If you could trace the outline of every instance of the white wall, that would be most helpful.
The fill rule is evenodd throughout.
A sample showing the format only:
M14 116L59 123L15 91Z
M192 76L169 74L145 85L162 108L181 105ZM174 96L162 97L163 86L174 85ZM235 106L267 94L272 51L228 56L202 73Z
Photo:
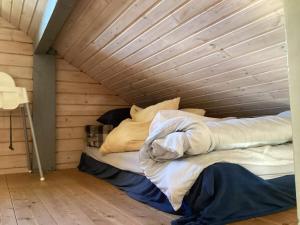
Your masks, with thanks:
M286 25L287 29L288 53L289 71L290 98L291 108L292 113L293 131L294 155L295 163L296 179L298 214L298 224L300 224L300 0L286 0L285 3Z

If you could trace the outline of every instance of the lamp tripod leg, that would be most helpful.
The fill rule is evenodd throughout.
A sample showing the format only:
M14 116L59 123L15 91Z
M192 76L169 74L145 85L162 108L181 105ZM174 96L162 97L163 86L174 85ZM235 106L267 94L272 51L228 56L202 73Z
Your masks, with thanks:
M43 181L45 180L43 173L43 172L39 155L38 147L37 145L35 133L32 119L30 110L29 105L28 103L25 103L25 106L26 110L30 125L31 129L32 138L33 142L33 148L36 158L39 171L40 176L40 180Z
M27 130L26 119L26 115L25 110L23 105L20 107L21 111L23 126L25 142L26 143L25 148L26 146L27 162L28 172L31 173L32 171L32 159L30 151L29 140Z

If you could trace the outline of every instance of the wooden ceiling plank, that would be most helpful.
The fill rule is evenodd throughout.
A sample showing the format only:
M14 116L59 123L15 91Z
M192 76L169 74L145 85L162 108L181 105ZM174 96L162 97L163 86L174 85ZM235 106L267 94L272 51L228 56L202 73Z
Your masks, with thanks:
M165 71L171 69L177 65L181 65L187 62L200 57L211 53L216 51L221 48L225 48L229 46L240 42L273 29L278 26L282 25L281 19L283 11L281 10L280 12L276 12L254 21L231 32L217 37L217 38L209 41L204 44L192 49L174 56L164 61L160 62L158 61L161 57L157 56L158 60L155 60L156 55L152 61L159 62L158 64L152 64L150 58L150 65L146 62L138 67L138 69L133 68L119 74L115 75L108 75L108 79L103 79L103 83L104 82L109 80L110 85L113 89L115 84L127 82L130 78L130 82L135 82L140 80L143 78L143 74L151 73L151 75ZM166 57L172 53L162 51L160 54Z
M220 68L221 72L245 66L249 63L255 64L261 59L265 60L274 57L269 53L273 51L283 54L286 52L282 47L282 42L274 39L270 39L271 43L275 40L275 42L279 42L275 48L273 44L265 51L260 49L252 49L253 51L249 53L247 50L248 45L246 41L241 47L246 53L235 57L230 57L222 58L221 54L218 62L217 59L214 55L207 57L200 61L198 60L190 65L195 65L193 70L191 67L193 66L187 66L181 70L177 68L173 73L163 73L158 76L154 76L142 82L131 84L130 90L128 86L125 88L129 89L124 91L125 87L122 88L118 91L122 92L126 91L126 94L130 96L134 96L138 95L139 90L143 90L145 92L155 90L160 90L173 87L177 85L182 84L185 82L198 80L210 76L207 74L214 75L210 71L212 70L216 72L216 68ZM197 69L198 65L201 67ZM263 58L268 57L270 58Z
M127 44L132 41L137 37L148 30L153 26L164 19L166 17L173 13L178 8L185 4L187 0L181 1L162 1L157 4L151 9L148 11L141 17L134 22L135 23L118 36L116 36L114 40L109 42L107 45L102 48L99 48L98 53L93 55L85 61L80 62L80 68L86 71L94 66L99 61L103 60L108 55L112 54ZM85 51L89 51L86 48ZM106 54L102 54L103 51Z
M174 74L170 77L167 73L160 75L160 80L156 79L156 83L150 83L150 85L143 87L143 91L156 90L157 86L160 86L165 83L168 87L172 87L172 85L185 82L188 80L190 81L193 80L202 79L207 76L206 71L213 70L215 74L225 71L231 70L248 65L254 64L260 62L260 61L282 56L286 54L286 44L283 42L267 47L263 49L255 50L252 52L241 55L228 60L224 60L223 62L212 65L207 66L191 72L184 74L177 73L176 80ZM155 79L153 77L152 81ZM209 73L212 75L214 74Z
M233 58L240 57L247 54L261 49L270 46L280 43L284 42L285 37L284 36L284 29L277 29L274 31L272 31L265 34L246 41L242 42L237 45L233 47L226 48L220 52L224 54L213 54L208 56L176 68L172 71L161 73L159 76L160 82L168 80L173 79L178 76L185 76L185 74L188 74L206 67L225 62ZM158 77L157 75L153 76L146 80L132 84L136 88L147 87L147 84L154 84ZM236 52L229 50L236 49Z
M1 12L1 16L8 21L10 21L12 6L12 1L14 0L4 0L2 1Z
M228 113L236 111L241 111L253 108L257 109L262 108L274 108L276 107L289 108L289 99L285 99L275 100L270 101L263 99L260 100L255 102L246 102L239 104L229 105L222 107L218 107L207 109L208 114L213 113L220 113L218 112L222 111L222 113Z
M63 55L67 61L71 62L74 57L81 53L81 52L86 46L97 38L116 18L125 10L132 4L133 0L120 0L116 1L110 1L106 7L99 13L99 11L95 11L95 18L92 18L91 13L93 11L89 12L89 17L88 15L89 20L88 24L84 27L87 28L83 31L80 31L79 38L76 32L77 37L76 41L69 45L70 48ZM93 1L96 2L98 1Z
M71 13L70 17L66 22L63 29L61 31L54 44L54 48L58 50L60 55L63 56L67 51L75 42L79 36L85 34L84 30L88 26L89 22L90 19L96 19L93 17L94 18L89 18L88 13L89 15L90 9L91 11L91 15L92 17L95 13L94 11L98 10L99 15L107 5L108 3L104 1L97 1L95 5L94 6L92 5L93 1L89 0L86 1L78 1L78 3L75 7L73 12Z
M176 52L177 49L182 52L187 51L194 48L200 44L204 42L200 40L211 40L222 34L223 34L239 27L252 20L254 20L253 17L257 18L262 15L266 15L266 12L270 12L279 7L278 1L277 1L270 5L265 2L257 2L247 7L232 14L206 28L195 33L167 48L162 50L157 53L153 52L153 47L148 50L149 53L145 52L148 54L152 54L147 57L143 57L143 53L138 52L138 58L133 61L131 59L134 55L126 59L121 65L117 65L110 68L104 72L107 76L111 76L115 73L127 68L140 62L147 61L154 56L157 58L157 56L165 51L170 51L170 54L166 53L165 56L172 57L172 54L180 54ZM141 67L145 67L142 63ZM143 60L139 60L140 57ZM135 61L138 60L138 62Z
M64 60L65 59L56 59L56 69L58 70L73 71L78 71L78 69Z
M182 92L172 92L168 94L153 95L163 99L169 99L178 96L182 97L182 102L187 102L190 98L194 98L195 96L199 96L201 93L201 96L208 96L212 93L221 93L225 92L229 90L242 89L246 87L254 87L258 86L258 88L262 84L273 82L280 82L281 80L285 80L287 76L286 72L281 72L285 70L280 70L276 71L272 71L256 75L256 78L251 76L243 78L231 80L229 79L228 81L219 83L215 85L211 84L212 85L204 86L199 88L195 88L189 91ZM138 102L148 102L152 102L152 95L150 99L148 96L138 96L136 100L141 99L143 100ZM284 89L283 85L280 89ZM275 90L275 85L274 88Z
M279 42L284 42L285 40L285 30L284 26L279 26L281 27L275 28L275 29L252 38L248 40L242 41L241 42L230 47L224 49L224 51L228 54L234 57L239 56L248 52L253 51L254 45L256 50L257 49L262 49L273 44L275 44ZM243 50L240 49L243 48Z
M158 30L154 32L160 37L158 38L156 37L154 41L148 38L139 42L134 42L130 45L128 45L120 51L108 58L98 64L93 70L98 69L101 71L105 71L109 67L118 63L124 64L124 59L131 59L133 55L137 55L141 54L151 48L150 54L154 53L175 43L189 36L219 20L240 9L241 8L246 6L249 2L248 0L238 1L226 0L228 1L223 1L211 7L204 12L197 16L196 16L177 27L176 28L171 25L167 26L167 29L163 30ZM166 35L161 35L163 31Z
M10 21L14 26L19 27L21 15L22 13L23 5L25 1L26 0L13 0L12 9L10 20Z
M210 108L206 108L206 110L210 113L217 113L218 111L227 112L228 112L236 110L242 110L250 108L254 108L269 107L267 108L282 106L285 108L289 107L289 98L273 99L266 99L262 98L260 99L255 101L243 102L235 104L229 104L224 106L220 106L216 105L215 106Z
M274 59L269 60L252 65L232 70L218 74L210 76L209 75L205 78L186 82L174 86L170 88L166 87L163 89L154 90L152 93L154 95L158 95L160 96L167 93L167 94L176 92L177 93L182 93L186 92L199 88L208 86L212 84L224 83L232 79L236 79L247 76L254 76L258 74L262 74L267 72L276 70L280 69L283 70L287 70L287 57L281 57L274 60Z
M217 84L212 84L207 86L197 87L195 89L195 86L190 89L185 89L185 91L180 92L180 90L177 92L172 94L176 94L186 99L188 97L201 92L202 94L207 93L207 94L213 91L213 92L224 91L228 89L231 89L235 87L239 87L258 84L268 82L279 80L281 80L287 77L287 72L286 68L285 68L277 70L272 71L270 71L258 74L252 76L242 77L237 79L233 79L229 78L226 82L222 82ZM166 93L159 95L164 98L169 98L171 94L167 93L167 95Z
M242 117L255 117L258 115L262 115L260 116L267 115L273 115L282 112L286 110L289 110L289 107L285 108L280 107L282 106L271 108L264 108L263 106L260 108L250 109L233 111L228 113L224 113L220 112L218 113L214 113L208 114L208 116L217 117L227 117L231 116ZM262 224L266 224L266 222L264 220Z
M248 86L246 85L242 87L238 87L224 91L210 93L202 95L201 92L199 95L195 96L191 96L188 98L183 99L182 102L183 104L198 101L201 99L219 99L217 98L228 96L228 97L239 96L244 96L249 94L258 93L262 93L270 91L279 90L285 88L288 83L288 79L281 79L283 80L278 80L270 82L257 84Z
M38 0L25 0L21 16L20 21L20 23L19 28L27 34L28 29L30 25L33 15L35 11L36 5Z
M288 87L283 85L287 85L287 81L285 77L284 79L276 80L273 82L261 83L252 85L248 85L246 84L241 87L236 87L224 91L220 91L220 92L212 90L211 92L207 93L203 93L200 91L182 99L181 102L184 103L195 103L195 101L190 101L190 99L210 100L216 98L212 98L216 95L217 100L220 96L224 98L225 96L234 97L235 93L239 93L242 97L245 93L248 93L248 89L249 89L251 93L255 93L256 90L258 92L256 93L270 91L287 88ZM153 101L154 98L161 98L161 95L156 94L152 94L151 98L147 95L142 96L130 97L136 102L138 102L143 105ZM171 97L176 97L179 95L175 94ZM163 99L167 99L169 98L165 98ZM160 99L156 99L156 101L158 100Z
M148 1L138 0L124 11L112 24L108 27L92 42L88 44L85 49L83 49L82 53L72 60L72 63L77 66L84 70L85 65L90 63L89 59L93 57L96 53L106 47L109 43L113 41L114 43L118 42L123 44L125 41L116 40L120 35L125 33L139 21L145 21L145 18L148 18L147 12L154 9L158 9L162 10L160 5L159 3L169 2L168 8L176 7L178 3L175 1L167 1L159 2L158 0L154 1ZM130 30L130 38L134 38L135 33ZM144 26L138 27L140 29L145 29L145 23ZM180 3L185 2L181 0ZM158 17L154 19L159 19ZM83 66L82 64L85 62Z
M201 92L188 98L185 98L181 99L181 105L184 106L201 106L201 102L215 101L223 99L238 98L243 98L250 95L254 95L262 93L272 93L279 90L286 89L288 83L288 79L281 79L283 80L278 80L270 82L257 84L248 86L246 85L242 87L239 87L218 92L211 92L207 94L202 94ZM144 106L145 105L152 104L160 100L157 98L153 98L146 101L143 99L133 99L134 102ZM177 98L177 95L172 96Z
M110 60L111 58L115 58L119 60L119 61L151 43L158 40L162 36L167 34L174 29L191 20L195 16L201 14L209 9L221 0L215 0L207 2L205 1L197 4L193 1L189 2L176 10L172 13L146 31L124 46L112 55L110 55L101 62L104 64ZM196 5L192 6L197 10L190 10L192 3ZM98 67L94 67L91 72L96 71ZM186 13L191 13L184 16L182 16Z
M42 19L43 15L44 11L45 13L47 2L47 0L39 0L37 4L35 12L33 16L32 21L28 30L28 32L29 36L34 37L35 37L39 29L40 23Z
M247 51L246 47L250 49L254 47L259 49L259 48L267 46L274 40L275 42L279 40L283 40L285 39L284 30L282 26L281 28L273 30L272 30L261 35L258 35L253 38L239 42L234 46L236 50L238 46L243 48L239 51L242 52L247 52ZM174 75L173 71L176 71L175 75L178 74L182 74L182 71L178 68L187 67L191 70L193 69L189 66L192 64L196 64L201 65L201 56L200 59L196 60L190 60L193 62L189 62L178 67L175 67L175 69L168 70L162 73L158 74L151 74L150 79L152 79L155 77L162 77L162 74L165 74ZM215 50L216 54L218 54L218 52L225 53L223 56L224 56L223 61L228 57L234 56L239 54L231 52L231 54L227 54L233 46L229 46L229 47L224 49L222 48ZM140 86L145 84L149 81L145 78L144 80L136 82L138 85L138 82ZM209 54L203 59L211 57L210 56L214 57L214 54ZM269 38L274 34L275 34L274 39L272 38L274 37ZM130 81L133 82L134 84L134 81ZM212 61L213 63L213 58ZM151 83L153 82L148 82Z
M190 107L201 107L204 109L208 109L217 106L223 106L237 104L247 102L251 102L258 101L262 99L269 101L280 99L289 98L288 89L284 89L280 90L277 90L266 93L256 93L241 97L239 96L231 98L222 98L217 100L207 101L202 101L196 105Z
M289 98L289 89L285 89L283 90L275 91L271 93L270 93L273 98L276 99L284 97Z

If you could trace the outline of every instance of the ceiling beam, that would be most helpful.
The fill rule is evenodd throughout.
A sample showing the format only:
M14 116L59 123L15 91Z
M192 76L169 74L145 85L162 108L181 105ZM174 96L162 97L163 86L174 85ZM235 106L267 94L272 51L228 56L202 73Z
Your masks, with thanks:
M58 34L62 28L66 20L72 11L74 7L77 0L48 0L38 31L35 38L34 49L35 54L46 54L49 50L53 44Z

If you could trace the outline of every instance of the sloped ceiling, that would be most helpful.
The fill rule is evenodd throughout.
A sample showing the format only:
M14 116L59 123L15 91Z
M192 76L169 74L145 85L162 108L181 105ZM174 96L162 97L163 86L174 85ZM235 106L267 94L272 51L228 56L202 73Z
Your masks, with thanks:
M285 39L283 0L210 0L204 1L190 0L79 0L73 12L65 24L54 46L57 51L69 62L119 94L130 102L142 105L147 105L162 100L178 96L182 97L182 107L201 107L207 109L209 114L215 116L238 115L259 115L279 112L289 108L288 90L287 47ZM12 0L12 7L17 0ZM2 15L4 0L2 0ZM14 13L11 9L11 19Z
M46 6L47 0L0 0L1 16L12 24L17 28L21 30L30 36L34 39L36 34L38 30L42 15Z

